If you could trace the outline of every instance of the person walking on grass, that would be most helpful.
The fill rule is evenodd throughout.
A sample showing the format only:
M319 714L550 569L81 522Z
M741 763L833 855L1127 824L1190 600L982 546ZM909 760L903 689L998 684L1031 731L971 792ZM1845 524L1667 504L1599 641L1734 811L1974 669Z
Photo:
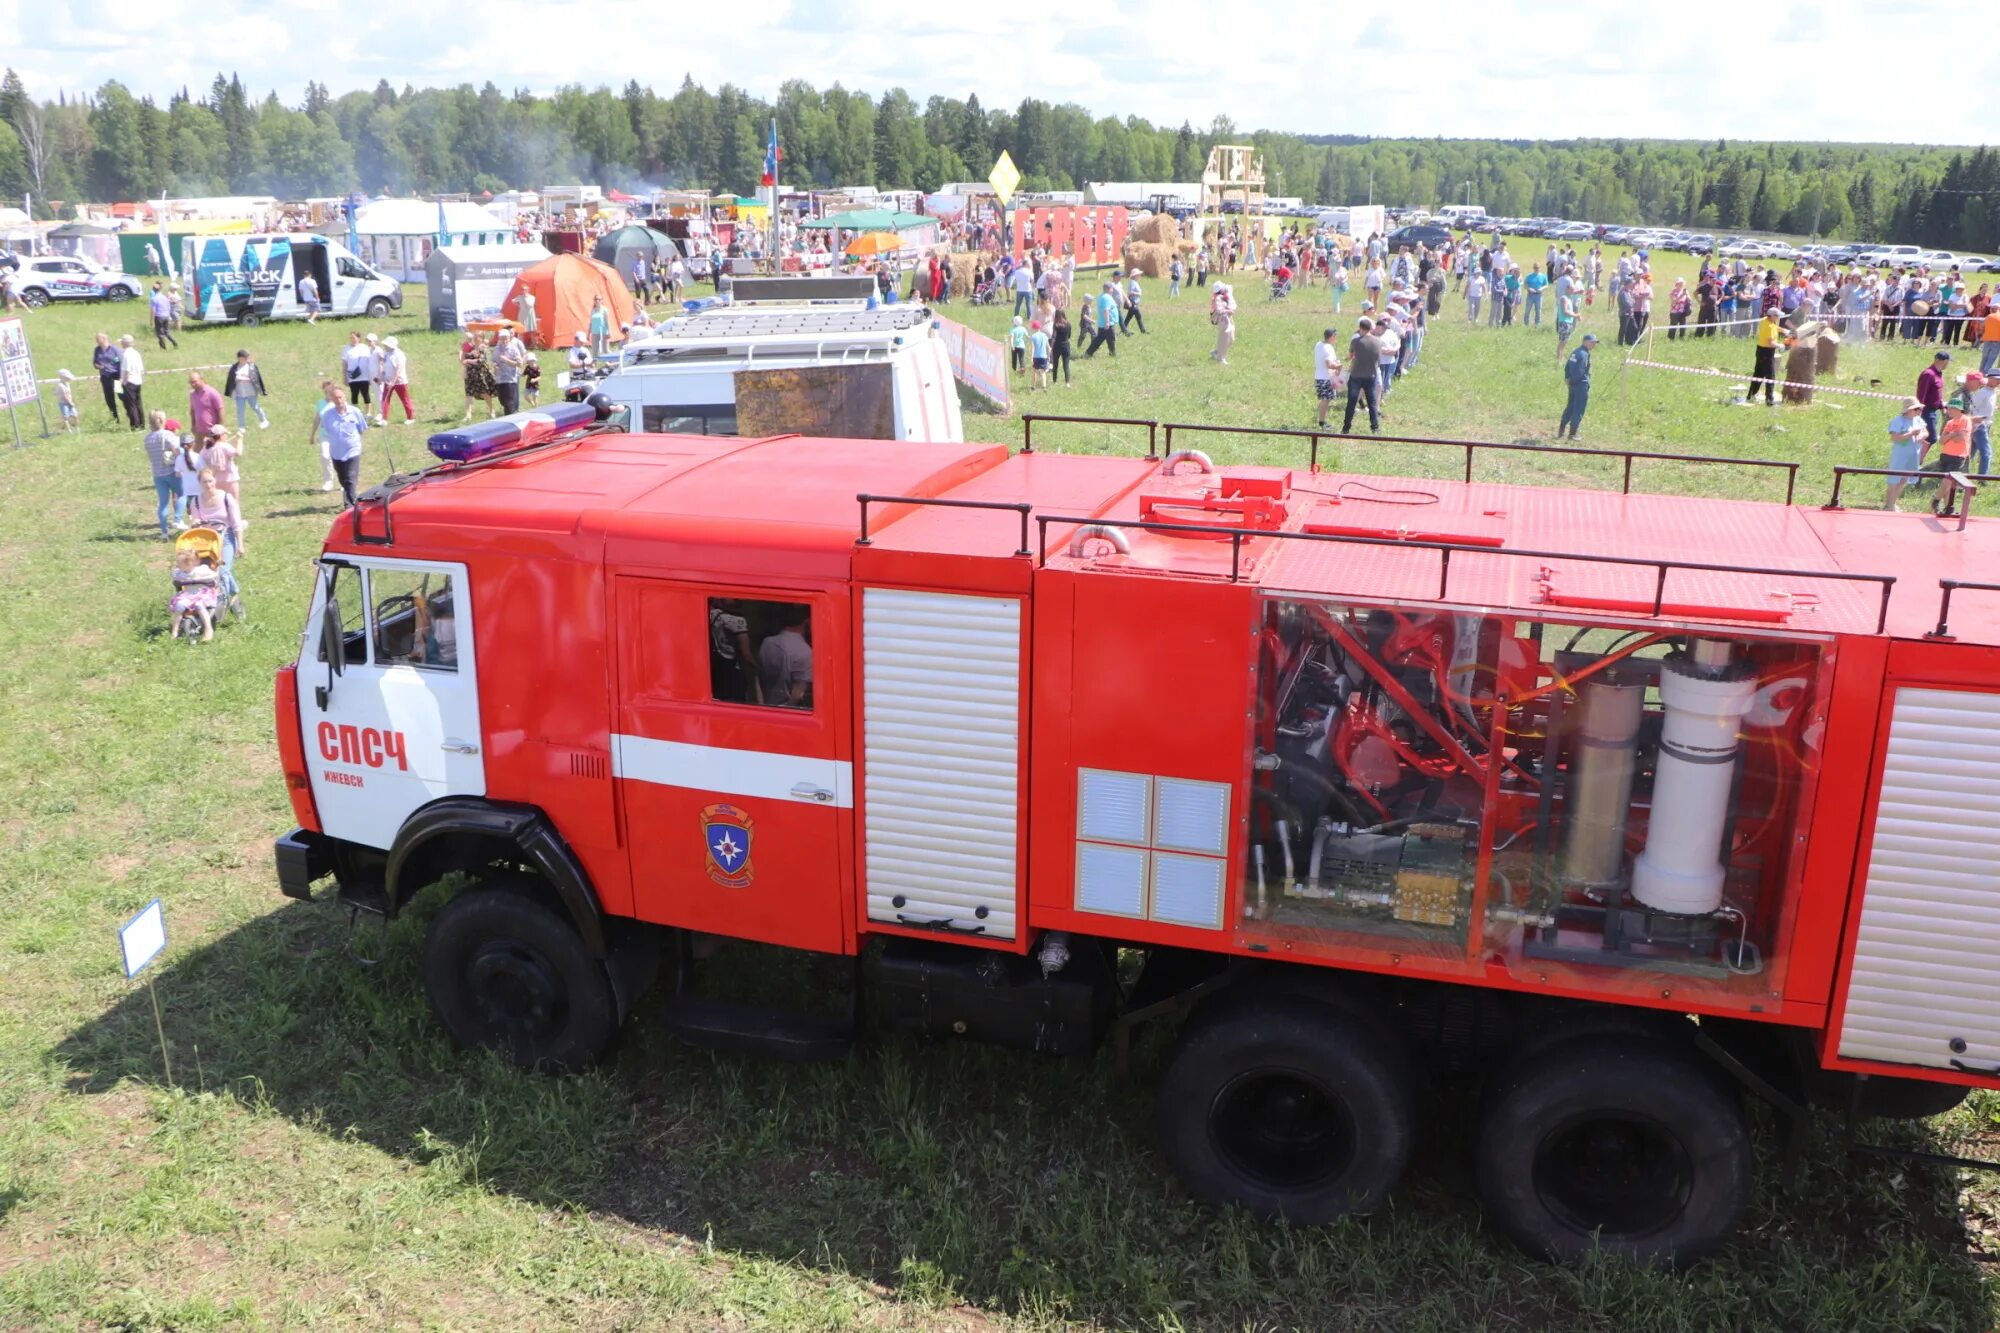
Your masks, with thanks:
M1928 439L1935 441L1940 437L1940 423L1945 401L1944 383L1951 359L1949 352L1937 351L1931 364L1917 376L1915 396L1920 403Z
M1777 350L1784 340L1780 309L1772 304L1757 322L1755 338L1756 345L1752 376L1746 401L1754 401L1759 383L1763 385L1766 406L1775 406L1775 358Z
M358 406L370 404L370 387L374 377L375 347L376 334L368 334L365 342L361 333L355 332L349 334L348 345L342 350L342 374L352 403ZM328 472L329 485L324 489L331 489L331 471Z
M224 411L224 396L205 381L205 377L198 371L189 373L189 424L196 438L204 443L214 427L221 424Z
M1237 308L1232 287L1217 280L1213 287L1211 302L1211 321L1216 329L1216 344L1210 358L1219 364L1228 365L1228 355L1236 336L1234 318Z
M611 316L600 295L594 295L588 325L591 349L594 359L603 360L609 352Z
M143 437L143 444L150 467L156 494L158 526L162 539L171 539L181 518L182 508L177 462L179 451L179 437L163 411L155 410L150 417L151 430Z
M223 395L234 402L238 431L246 429L246 415L253 412L258 419L259 429L268 429L270 422L259 401L268 391L253 355L248 349L240 349L226 375Z
M1559 441L1566 433L1570 440L1575 440L1587 410L1591 380L1591 353L1597 341L1596 334L1586 333L1582 338L1578 347L1563 365L1568 394L1566 405L1560 419L1556 436Z
M118 394L121 364L119 349L113 345L108 333L100 332L95 335L95 347L92 354L92 365L99 377L104 400L113 425L117 425L120 419Z
M1092 358L1100 345L1106 346L1111 357L1115 359L1118 328L1118 306L1110 283L1105 283L1093 302L1093 313L1095 332L1085 350L1086 359Z
M511 415L520 410L520 382L527 355L510 329L504 327L499 330L492 353L493 375L495 391L502 415Z
M1346 406L1341 434L1351 433L1357 402L1366 401L1372 433L1380 434L1379 374L1383 352L1381 344L1373 335L1374 322L1365 316L1357 322L1357 332L1350 341L1348 350Z
M378 409L377 424L386 425L388 412L393 400L400 398L406 414L404 425L412 424L415 415L409 389L408 357L400 348L397 337L392 336L383 340L379 367L381 390L377 405Z
M120 353L119 391L124 407L130 429L142 429L144 424L143 391L146 371L144 361L130 334L121 336L119 341Z
M1894 511L1906 486L1917 479L1931 437L1923 419L1921 401L1914 397L1904 400L1903 410L1887 423L1890 446L1889 468L1896 470L1886 480L1884 509Z
M321 414L320 429L327 442L329 458L340 485L343 497L343 507L351 507L357 502L363 435L369 424L367 418L349 405L344 387L332 386L328 406Z
M313 423L309 430L307 443L309 448L317 444L322 476L321 493L330 492L336 487L336 474L330 459L330 438L324 428L328 413L332 410L332 395L337 383L329 378L320 381L321 401L315 410Z
M1326 328L1314 351L1314 388L1317 405L1317 428L1323 430L1327 428L1329 416L1339 390L1342 359L1335 328Z
M1063 384L1067 387L1071 382L1071 348L1072 330L1066 310L1058 306L1053 315L1050 333L1050 383L1053 384L1056 370L1060 368Z
M1124 315L1121 321L1121 332L1129 333L1132 325L1136 323L1138 332L1142 334L1147 332L1141 311L1142 293L1139 270L1135 269L1130 272L1125 287L1125 298Z
M148 304L158 350L165 350L169 345L178 346L172 327L172 302L157 280L152 286Z

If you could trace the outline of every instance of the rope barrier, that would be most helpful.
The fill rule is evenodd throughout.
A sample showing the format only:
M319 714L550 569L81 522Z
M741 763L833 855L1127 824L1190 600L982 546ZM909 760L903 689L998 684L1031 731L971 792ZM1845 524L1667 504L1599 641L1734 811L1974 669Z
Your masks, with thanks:
M1666 370L1708 377L1719 377L1747 383L1752 377L1732 372L1706 368L1685 366L1628 356L1623 365ZM1803 388L1815 393L1830 393L1902 403L1908 396L1818 384L1794 385L1780 376L1771 382L1780 390L1791 388Z

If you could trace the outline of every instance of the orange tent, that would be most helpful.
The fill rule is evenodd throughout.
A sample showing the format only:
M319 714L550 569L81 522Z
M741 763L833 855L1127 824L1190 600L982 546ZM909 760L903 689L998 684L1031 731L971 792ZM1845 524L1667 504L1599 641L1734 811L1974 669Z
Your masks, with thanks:
M502 315L518 321L518 302L522 290L533 290L540 347L566 349L578 332L588 335L593 297L601 297L610 312L611 341L621 341L621 327L631 323L637 311L634 301L624 282L611 267L588 257L574 254L558 254L524 269L517 276L502 306Z

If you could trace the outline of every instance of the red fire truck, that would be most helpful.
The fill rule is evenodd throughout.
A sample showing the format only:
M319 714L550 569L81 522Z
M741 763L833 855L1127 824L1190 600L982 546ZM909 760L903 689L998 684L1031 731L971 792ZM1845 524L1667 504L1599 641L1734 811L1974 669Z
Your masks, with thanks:
M839 1053L857 1023L1081 1055L1155 1017L1181 1025L1157 1095L1161 1149L1194 1195L1309 1224L1382 1204L1413 1153L1415 1107L1441 1074L1484 1077L1474 1152L1482 1202L1503 1232L1536 1254L1697 1258L1726 1238L1750 1188L1749 1095L1800 1118L1816 1103L1872 1114L1929 1115L2000 1079L2000 633L2000 587L1965 581L2000 564L2000 525L1861 508L1792 503L1793 464L1773 464L1785 503L1634 493L1635 453L1598 454L1626 484L1601 490L1473 481L1493 447L1460 442L1464 480L1392 480L1320 467L1320 438L1299 434L1300 467L1216 466L1175 426L1141 458L962 444L627 435L572 404L433 438L444 463L369 491L329 532L298 662L278 674L276 731L299 827L276 844L280 886L297 898L331 874L344 901L389 916L441 879L457 887L429 924L423 969L431 1002L453 1038L547 1070L590 1065L662 973L670 1023L690 1038L799 1058ZM723 1003L701 992L717 937L855 959L852 1015L841 1022Z

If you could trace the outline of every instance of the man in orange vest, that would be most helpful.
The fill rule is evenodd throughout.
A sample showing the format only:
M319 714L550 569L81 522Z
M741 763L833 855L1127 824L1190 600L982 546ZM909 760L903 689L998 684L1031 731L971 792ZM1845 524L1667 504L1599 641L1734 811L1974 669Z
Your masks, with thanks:
M1983 322L1981 336L1981 374L1989 378L1994 375L1996 366L2000 366L2000 303L1990 308Z

